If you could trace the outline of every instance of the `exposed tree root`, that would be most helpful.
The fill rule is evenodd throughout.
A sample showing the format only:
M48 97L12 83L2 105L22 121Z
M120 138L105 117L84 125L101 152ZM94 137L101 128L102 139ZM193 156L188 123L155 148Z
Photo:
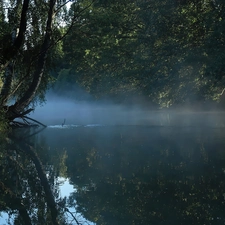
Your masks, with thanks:
M32 127L37 127L41 126L43 127L47 127L47 126L40 122L27 116L20 116L22 117L17 117L17 118L22 120L23 121L18 121L16 120L10 121L10 125L13 127L19 128ZM31 121L34 123L29 122Z
M13 127L19 128L28 127L39 127L37 126L47 127L47 126L40 122L27 116L25 116L34 110L34 109L31 108L22 112L19 112L12 107L5 107L4 109L6 114L6 118L9 122L9 124Z

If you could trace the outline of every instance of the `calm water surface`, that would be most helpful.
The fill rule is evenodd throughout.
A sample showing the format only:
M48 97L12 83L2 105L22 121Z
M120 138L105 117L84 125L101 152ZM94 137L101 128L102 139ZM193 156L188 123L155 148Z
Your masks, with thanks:
M51 217L54 217L54 207L50 203L48 188L52 191L52 195L56 203L57 219L62 224L79 224L141 225L151 224L158 225L225 224L225 127L211 126L141 126L105 126L98 124L90 124L86 126L82 125L50 126L41 132L33 136L28 137L33 131L17 132L14 137L1 145L2 151L0 157L1 175L1 192L0 205L2 213L1 224L15 224L26 224L30 217L30 224L51 224ZM39 171L35 156L40 161L43 174ZM6 221L6 212L11 214L10 219ZM16 136L16 141L12 143L12 139ZM35 151L37 156L32 155ZM41 176L45 176L46 180Z

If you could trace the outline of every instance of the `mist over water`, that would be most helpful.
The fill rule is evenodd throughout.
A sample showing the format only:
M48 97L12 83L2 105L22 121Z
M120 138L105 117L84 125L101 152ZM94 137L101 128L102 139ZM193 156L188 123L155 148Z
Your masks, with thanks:
M51 96L47 98L46 104L42 106L38 106L35 111L31 116L40 121L48 125L61 125L65 120L65 125L71 124L76 125L89 125L93 124L110 125L134 125L143 124L142 120L147 118L148 114L148 110L143 109L134 105L130 107L114 104L109 102L83 101L74 101L67 98L63 98Z
M165 224L196 224L200 221L224 221L224 186L221 182L224 176L224 164L225 160L224 147L224 141L225 115L223 111L205 111L190 107L175 109L166 109L160 110L152 107L143 101L128 105L116 104L109 101L81 101L49 95L43 107L37 107L31 117L47 125L48 128L35 133L36 137L32 134L30 139L32 146L36 146L36 152L42 161L47 175L49 168L55 169L51 173L57 175L56 180L63 177L67 182L60 187L64 190L63 195L71 202L70 196L75 203L70 209L78 215L81 222L88 220L88 224L155 224L163 222ZM93 223L98 218L100 222ZM23 157L16 157L22 161ZM26 176L26 169L22 171ZM34 181L27 184L36 184ZM194 215L200 215L197 219ZM16 186L12 182L12 187Z
M54 127L64 128L80 126L102 126L125 125L157 126L180 127L198 127L221 128L225 127L225 113L222 111L209 111L197 110L193 108L182 108L174 110L166 109L158 110L160 109L154 109L149 106L146 107L147 103L143 102L143 104L132 104L128 106L127 105L117 104L111 102L101 101L83 101L73 100L52 95L47 97L46 105L36 107L35 112L29 116L51 127L56 126ZM65 119L65 124L63 125Z

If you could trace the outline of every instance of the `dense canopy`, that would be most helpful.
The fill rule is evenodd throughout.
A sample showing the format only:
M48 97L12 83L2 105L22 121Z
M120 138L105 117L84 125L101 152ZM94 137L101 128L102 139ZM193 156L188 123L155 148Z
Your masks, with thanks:
M181 1L173 0L154 1L132 0L108 1L94 0L80 0L76 1L54 0L43 1L27 0L9 1L0 2L0 90L0 106L7 119L11 120L29 113L37 102L44 99L46 90L55 82L55 92L62 94L71 89L72 98L77 98L75 88L82 87L93 96L100 97L127 100L131 98L142 97L162 107L168 107L179 104L191 104L220 99L224 89L224 55L225 41L224 37L225 29L225 2L217 0L206 0L202 1L190 0Z

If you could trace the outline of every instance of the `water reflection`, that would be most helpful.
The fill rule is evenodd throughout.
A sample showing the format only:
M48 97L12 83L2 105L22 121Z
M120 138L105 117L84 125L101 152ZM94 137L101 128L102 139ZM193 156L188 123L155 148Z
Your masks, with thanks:
M224 162L225 158L223 134L223 130L181 129L172 129L140 127L122 127L113 129L101 128L90 130L79 130L74 136L76 145L68 149L68 174L78 191L70 197L71 206L74 198L79 210L87 218L100 224L214 224L224 224L224 200L223 196L225 188L224 177Z
M123 126L75 126L71 129L57 129L49 128L25 141L20 141L15 139L9 139L1 144L0 166L1 189L0 208L2 212L8 212L14 215L15 224L75 224L80 223L120 225L131 224L137 225L148 224L164 225L171 224L179 225L202 224L225 224L224 212L225 204L225 128L175 127ZM74 187L63 197L59 192L62 176Z
M64 166L63 162L65 158L65 154L57 156L57 161L60 160L60 166L54 166L54 157L51 158L46 151L45 146L39 145L37 136L32 135L39 132L30 129L31 134L28 134L28 129L20 129L9 135L9 136L1 138L0 171L0 200L1 224L18 224L22 225L37 224L81 224L81 219L78 217L77 212L73 212L67 207L66 200L67 197L63 197L60 193L62 181L59 177L59 167L62 174L64 171Z

